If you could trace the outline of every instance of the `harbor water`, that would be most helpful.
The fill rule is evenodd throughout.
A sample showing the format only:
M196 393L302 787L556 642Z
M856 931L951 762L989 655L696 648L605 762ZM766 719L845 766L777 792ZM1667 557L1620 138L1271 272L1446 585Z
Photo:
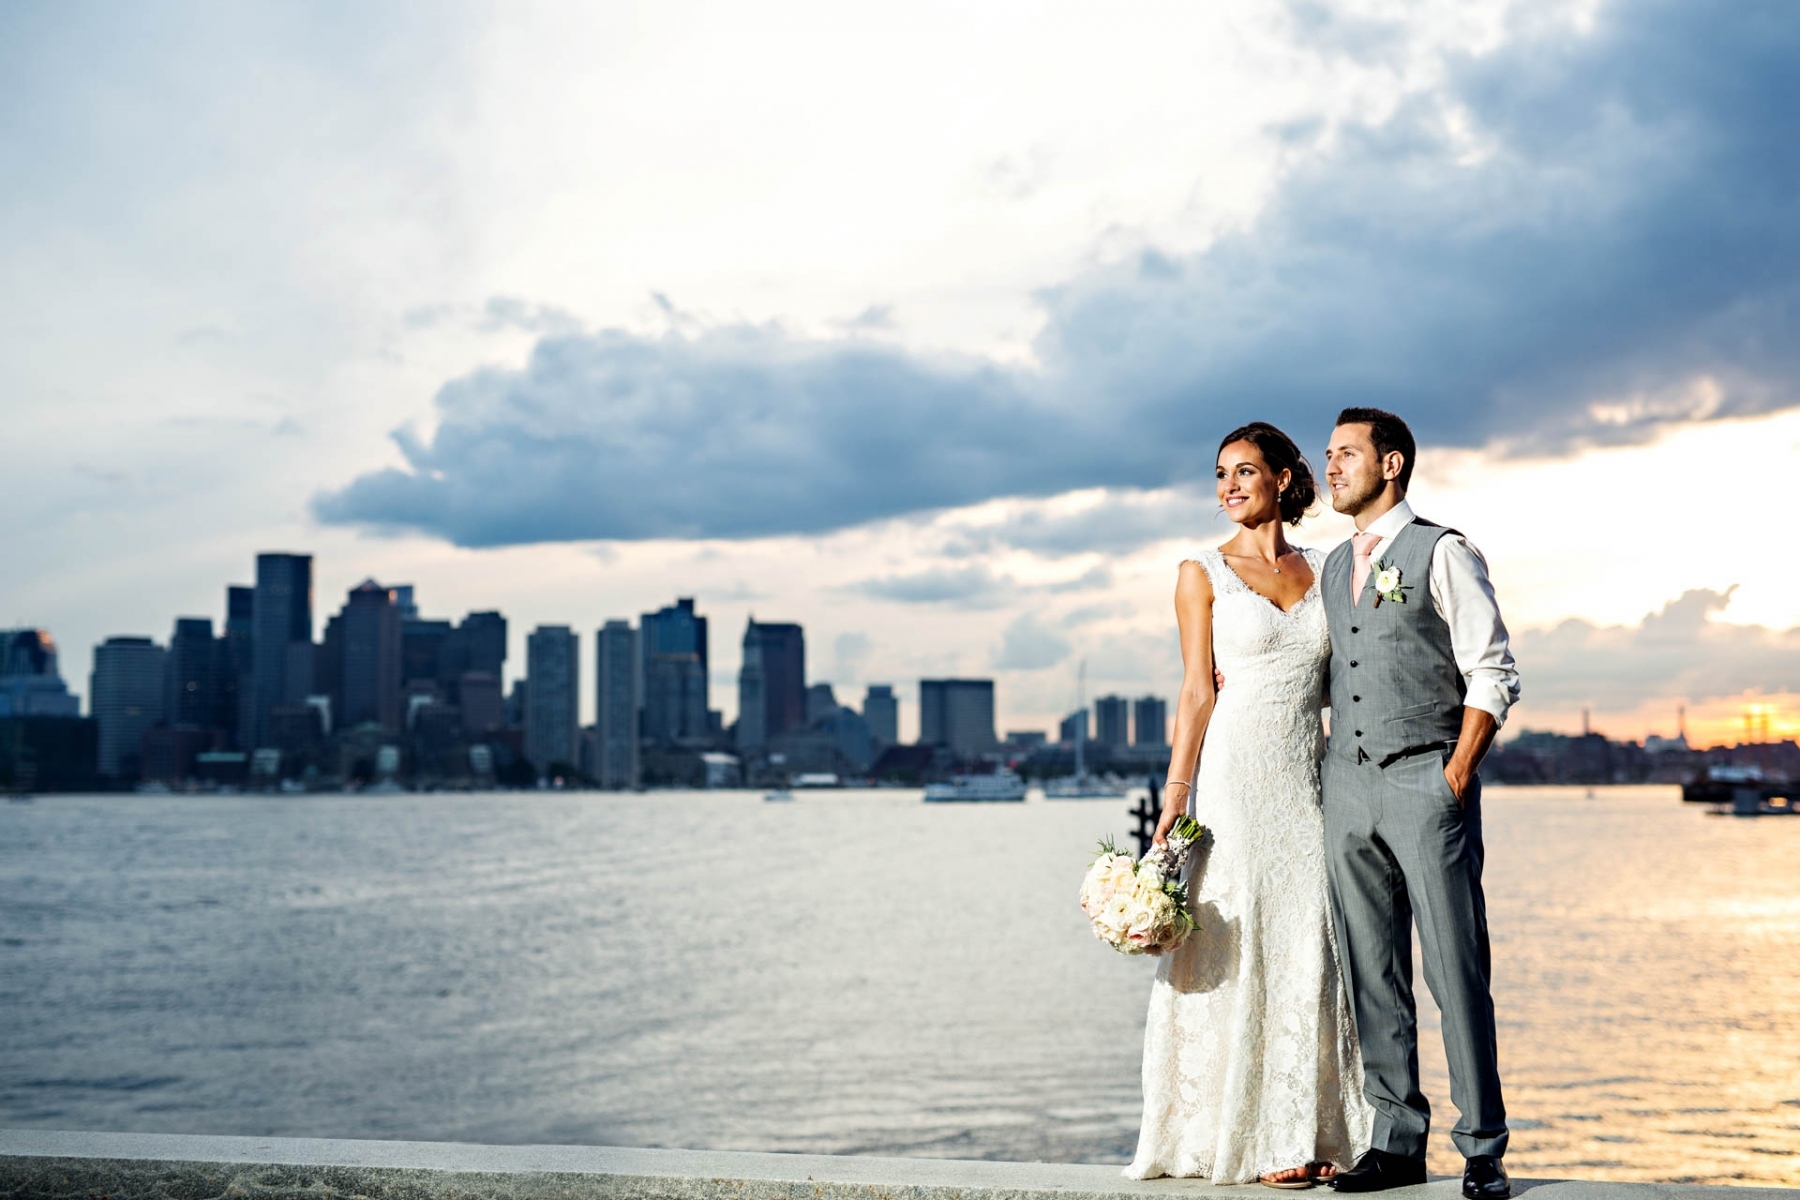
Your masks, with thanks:
M1122 800L926 806L916 791L804 792L780 805L748 793L550 794L249 797L53 797L0 805L0 1126L70 1129L502 1142L547 1142L1124 1163L1136 1138L1140 1036L1153 963L1116 956L1089 934L1074 894L1096 839L1128 831ZM1492 789L1485 800L1488 892L1515 1175L1800 1186L1800 820L1711 818L1664 788ZM1426 1089L1437 1106L1433 1169L1458 1170L1441 1046L1421 983Z

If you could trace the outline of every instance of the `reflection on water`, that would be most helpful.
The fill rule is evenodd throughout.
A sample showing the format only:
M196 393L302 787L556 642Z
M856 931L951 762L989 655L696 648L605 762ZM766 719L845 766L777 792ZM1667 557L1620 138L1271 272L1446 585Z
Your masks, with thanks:
M620 1144L1124 1162L1136 1137L1140 1032L1154 963L1116 956L1090 937L1073 897L1095 839L1126 832L1121 801L930 807L894 792L808 795L779 806L741 795L244 798L54 798L0 807L0 1125L156 1131ZM1503 1065L1514 1128L1514 1174L1795 1185L1800 1174L1800 821L1709 819L1658 788L1582 793L1491 788L1484 800ZM1428 1089L1449 1126L1448 1090L1431 1012L1422 1013ZM1460 1169L1440 1133L1433 1167Z

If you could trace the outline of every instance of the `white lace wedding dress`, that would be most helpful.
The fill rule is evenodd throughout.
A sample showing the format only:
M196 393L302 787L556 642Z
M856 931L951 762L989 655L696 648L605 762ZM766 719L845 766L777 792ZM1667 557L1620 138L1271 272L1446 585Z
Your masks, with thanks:
M1160 964L1148 1009L1143 1062L1144 1116L1136 1155L1127 1177L1201 1176L1221 1185L1253 1181L1261 1174L1323 1160L1347 1165L1369 1147L1372 1113L1363 1096L1363 1072L1329 912L1319 777L1323 740L1320 711L1330 644L1319 582L1325 556L1305 550L1315 581L1298 606L1286 613L1244 584L1216 550L1197 559L1212 581L1214 662L1226 677L1203 742L1190 810L1211 832L1191 867L1190 902L1198 925L1188 941Z

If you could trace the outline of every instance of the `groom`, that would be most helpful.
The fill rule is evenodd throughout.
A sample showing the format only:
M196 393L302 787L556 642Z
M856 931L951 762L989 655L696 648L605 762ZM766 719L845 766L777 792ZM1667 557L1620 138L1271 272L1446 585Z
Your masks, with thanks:
M1415 516L1405 499L1415 460L1415 440L1401 418L1376 408L1349 408L1340 413L1327 450L1326 478L1333 508L1354 518L1358 533L1328 557L1321 582L1329 621L1331 735L1323 772L1325 839L1334 920L1353 1002L1365 1073L1365 1094L1375 1111L1371 1150L1330 1183L1339 1192L1367 1192L1425 1182L1429 1104L1420 1090L1412 974L1412 925L1418 923L1426 982L1438 1004L1458 1119L1451 1136L1467 1160L1462 1191L1469 1200L1506 1200L1512 1187L1501 1162L1508 1136L1498 1070L1482 874L1479 764L1519 691L1517 674L1483 558L1460 534Z

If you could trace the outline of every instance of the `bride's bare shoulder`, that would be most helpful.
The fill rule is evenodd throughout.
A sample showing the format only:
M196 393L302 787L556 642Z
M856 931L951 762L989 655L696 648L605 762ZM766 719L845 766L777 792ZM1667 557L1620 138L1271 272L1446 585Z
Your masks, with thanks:
M1179 566L1176 592L1177 600L1210 601L1213 592L1211 577L1203 563L1196 559L1183 559Z

